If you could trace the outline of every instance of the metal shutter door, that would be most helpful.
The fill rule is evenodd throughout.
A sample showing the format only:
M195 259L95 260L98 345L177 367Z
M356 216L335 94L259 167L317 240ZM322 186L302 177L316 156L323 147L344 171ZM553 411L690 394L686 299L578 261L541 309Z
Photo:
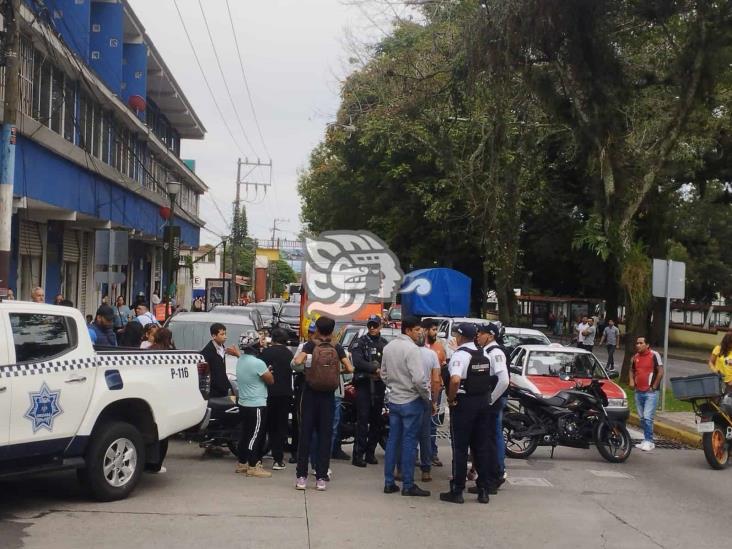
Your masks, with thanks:
M89 272L88 266L89 260L90 237L89 233L81 233L81 257L79 275L81 284L80 287L80 301L82 313L86 313L87 293L87 283Z
M43 248L40 233L40 226L36 223L25 220L20 220L20 237L19 241L20 255L39 256L43 256Z
M80 259L80 252L78 235L78 231L66 229L64 232L63 245L63 262L79 263Z

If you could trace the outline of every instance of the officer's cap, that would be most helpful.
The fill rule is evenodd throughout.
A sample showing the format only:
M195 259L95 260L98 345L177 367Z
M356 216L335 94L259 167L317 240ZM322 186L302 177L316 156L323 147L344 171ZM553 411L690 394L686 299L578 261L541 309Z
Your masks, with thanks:
M380 326L381 324L381 318L377 315L370 315L367 321L367 327L370 327L374 325L376 326Z
M495 338L499 337L500 332L499 327L492 323L485 323L478 326L477 328L479 332L491 334Z
M460 323L457 329L457 333L468 339L474 339L477 333L475 325L471 323Z

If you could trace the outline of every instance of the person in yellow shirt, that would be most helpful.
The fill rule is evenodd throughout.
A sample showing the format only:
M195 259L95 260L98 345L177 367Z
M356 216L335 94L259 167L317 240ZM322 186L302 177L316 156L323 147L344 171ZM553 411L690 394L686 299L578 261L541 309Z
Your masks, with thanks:
M714 348L709 360L709 366L712 371L720 374L727 385L727 392L732 394L732 331L729 331L723 338L720 344Z

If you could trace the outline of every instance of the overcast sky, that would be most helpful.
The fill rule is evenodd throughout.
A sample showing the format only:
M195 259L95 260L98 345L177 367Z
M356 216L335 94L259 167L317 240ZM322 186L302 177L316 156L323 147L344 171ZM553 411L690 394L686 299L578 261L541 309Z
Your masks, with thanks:
M282 238L294 238L299 230L299 199L296 191L297 171L306 166L310 152L323 137L326 124L333 121L339 104L339 81L347 72L347 28L363 39L374 40L380 32L358 7L347 5L338 0L229 0L250 88L265 142L273 160L272 187L262 203L247 206L250 234L260 238L269 237L274 217L290 220L279 224ZM269 160L260 141L248 102L224 0L203 0L203 4L233 97L254 150L246 144L225 89L202 18L198 0L177 0L210 83L234 135L244 150L243 154L232 141L217 111L194 59L172 0L128 0L207 129L205 141L183 141L182 157L196 159L198 173L210 188L210 193L201 200L201 214L210 229L217 233L227 233L235 194L236 161L239 156ZM218 242L217 237L206 231L201 231L201 242ZM269 178L266 169L251 175L261 180ZM217 213L213 200L225 214L225 220Z

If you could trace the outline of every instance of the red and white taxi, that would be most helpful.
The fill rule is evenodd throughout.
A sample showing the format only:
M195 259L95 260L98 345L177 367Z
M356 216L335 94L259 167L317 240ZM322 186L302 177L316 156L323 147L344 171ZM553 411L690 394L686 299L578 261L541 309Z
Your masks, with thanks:
M524 345L517 348L510 357L510 380L512 384L548 398L563 390L574 389L576 383L595 379L606 380L602 387L608 398L607 413L614 419L625 421L629 415L627 396L624 390L611 379L619 377L616 371L609 375L595 356L587 350L571 347L565 347L559 344L548 345Z

